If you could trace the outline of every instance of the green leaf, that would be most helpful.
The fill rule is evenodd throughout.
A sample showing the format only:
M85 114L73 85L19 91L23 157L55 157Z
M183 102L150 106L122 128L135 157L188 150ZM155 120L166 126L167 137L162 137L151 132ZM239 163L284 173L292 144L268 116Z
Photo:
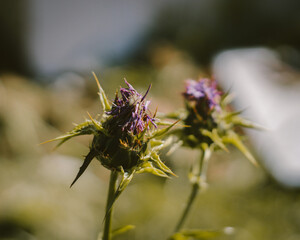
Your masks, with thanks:
M194 229L196 230L183 230L171 236L172 237L168 240L182 240L195 239L206 240L213 239L221 235L222 233L222 231L216 231L200 230Z
M94 125L97 130L100 131L106 135L108 135L102 126L102 124L96 120L92 118L90 114L87 112L88 115L91 121Z
M182 235L184 234L178 233L176 233L172 235L168 240L187 240L191 238L187 236Z
M234 95L229 93L229 91L224 94L223 95L221 100L221 104L223 108L224 107L231 103L233 101L234 97Z
M83 163L79 170L78 174L77 175L72 183L70 187L72 187L74 184L84 172L91 162L96 155L97 153L93 150L91 150L85 158Z
M162 136L163 135L169 131L172 127L180 121L181 120L179 120L175 122L166 128L160 129L155 132L150 138L151 139Z
M133 225L127 225L116 229L112 231L112 237L114 237L118 235L122 234L135 228L135 226Z
M126 225L126 226L118 228L113 230L111 236L112 234L112 238L119 235L131 230L135 228L135 226L133 225ZM97 240L103 240L103 236L102 238L103 233L101 231L98 235L98 236Z
M100 98L101 103L104 111L109 111L111 108L111 106L105 93L101 86L97 77L95 73L93 71L92 73L95 79L98 86L99 91L98 94Z
M150 173L154 175L162 177L165 177L169 178L169 176L163 171L154 167L152 163L148 161L145 161L140 167L139 165L139 169L135 172L138 173L143 173L145 172Z
M152 148L152 152L157 152L168 146L172 143L173 139L172 137L168 137L166 140L162 141L163 140L152 139L150 140L150 144ZM154 143L151 142L155 141L154 142Z
M181 140L180 140L177 142L173 143L171 147L167 153L166 154L168 157L170 155L185 143Z
M211 131L211 132L205 129L202 129L201 132L203 135L208 137L211 138L212 141L218 146L222 149L226 151L227 153L228 151L228 150L223 142L223 139L219 136L216 128Z
M152 152L151 157L151 158L154 162L160 169L166 173L170 174L174 176L176 176L161 160L159 156L156 152Z
M230 119L233 124L236 125L248 128L252 128L262 130L266 130L265 128L248 120L245 119L237 115L233 116L232 115L231 119Z
M150 144L151 148L152 148L163 145L164 141L162 140L155 139L151 139Z
M233 131L229 131L227 135L228 136L224 136L223 139L224 142L232 144L240 150L244 155L253 165L258 166L258 164L257 162L245 145L243 143L238 135Z
M54 141L61 141L57 144L56 148L58 147L68 140L76 136L85 135L96 134L98 129L97 129L92 121L88 120L87 121L78 125L72 130L64 135L58 137L47 141L42 143L42 144Z
M240 115L243 111L242 109L241 111L229 112L225 112L225 116L224 119L230 121L232 121L232 119L235 115L236 116Z

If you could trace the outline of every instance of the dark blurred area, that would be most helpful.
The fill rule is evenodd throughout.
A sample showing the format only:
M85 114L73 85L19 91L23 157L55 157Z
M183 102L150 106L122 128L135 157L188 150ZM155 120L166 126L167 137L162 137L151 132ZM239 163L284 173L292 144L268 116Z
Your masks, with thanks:
M154 42L165 40L186 51L201 63L207 64L211 63L212 57L219 52L227 49L258 46L263 46L279 50L285 47L293 48L298 53L298 57L292 56L286 56L288 61L299 68L300 30L300 18L299 14L300 6L300 2L296 0L256 0L252 1L242 0L230 0L226 1L218 0L211 1L197 1L189 2L189 4L181 2L170 7L166 7L159 15L154 26L153 36Z
M96 239L103 226L104 209L109 178L109 172L95 160L72 190L69 186L82 162L82 158L88 151L90 137L82 137L68 142L58 149L53 150L54 144L39 144L72 129L72 123L79 123L88 117L87 110L93 117L102 112L91 71L95 71L109 98L113 99L116 89L123 85L124 76L138 91L145 92L151 82L152 88L148 95L152 111L170 112L183 106L181 95L184 89L184 79L213 74L225 92L230 88L237 98L235 108L245 110L246 117L264 126L266 130L258 133L246 132L245 140L247 145L261 163L261 168L255 168L236 150L229 148L230 153L217 152L213 156L208 169L209 190L200 194L185 227L192 229L231 229L231 234L217 239L256 240L300 240L299 188L300 184L299 144L300 60L300 0L200 0L196 1L146 0L107 1L85 0L12 0L0 1L0 239L14 239L77 240ZM180 148L174 155L162 157L179 177L165 180L146 175L136 176L117 202L113 223L113 229L132 223L137 228L114 239L166 239L171 233L183 207L190 189L187 175L191 164L200 153Z
M26 29L27 8L26 1L11 0L13 1L2 1L0 4L0 31L1 35L0 46L0 52L1 56L0 63L0 72L14 72L20 74L29 74L29 71L27 62L28 58L26 51L27 46L25 41Z
M1 55L0 70L33 75L51 73L69 70L78 70L77 62L72 61L73 56L80 58L84 61L97 60L105 65L118 64L127 64L131 62L148 62L151 49L160 44L170 44L185 51L199 63L209 66L214 55L224 50L243 47L262 46L274 49L280 53L284 60L295 67L300 67L300 18L299 14L300 4L298 0L257 0L251 1L227 0L208 0L183 2L179 1L153 1L153 5L146 2L130 1L126 3L117 2L113 4L92 0L84 2L76 1L51 1L19 0L1 2L1 21L0 25L1 37ZM89 51L88 44L93 47L91 55L87 57L83 51ZM90 32L90 37L77 37L82 40L79 42L76 37ZM130 14L137 17L136 21L127 20ZM48 68L37 61L54 64ZM62 62L62 67L56 66L53 61ZM99 8L99 17L93 9L93 8ZM70 61L70 65L65 63L59 57L63 57L65 61ZM100 22L92 25L89 19ZM82 21L77 25L73 24L78 19ZM102 49L106 48L110 49L110 54ZM128 22L123 27L121 21ZM107 33L107 36L101 36L102 32ZM145 11L145 14L136 14L139 12ZM56 57L52 52L58 52ZM80 14L75 16L72 12ZM109 29L115 25L115 29ZM90 26L90 30L84 30ZM38 46L44 46L44 50ZM104 16L109 14L113 17ZM116 48L121 51L115 52ZM80 11L81 7L85 11ZM135 31L130 30L135 27Z

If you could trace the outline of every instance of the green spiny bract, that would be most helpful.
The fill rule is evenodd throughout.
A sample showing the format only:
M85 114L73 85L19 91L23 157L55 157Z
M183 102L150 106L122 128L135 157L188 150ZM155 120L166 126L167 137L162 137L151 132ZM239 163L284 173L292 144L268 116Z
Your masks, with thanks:
M89 152L85 158L84 162L71 186L73 185L86 169L92 160L95 158L105 167L112 171L117 171L121 174L122 178L116 193L115 198L121 193L131 180L134 173L149 172L158 176L167 177L171 174L174 175L170 169L162 162L158 154L161 149L167 146L170 142L159 139L161 135L165 134L174 124L170 124L167 128L160 129L156 128L159 121L153 114L152 118L149 114L148 106L150 102L145 100L147 94L150 88L150 85L147 91L143 96L136 91L126 80L127 88L120 88L121 98L117 92L113 102L108 101L105 93L94 74L99 90L100 100L102 104L104 112L102 116L99 120L93 118L89 115L90 119L78 125L71 131L64 135L49 141L60 140L58 146L73 137L81 135L94 135L93 140Z
M254 158L243 143L241 137L236 130L240 127L256 128L259 127L244 119L238 115L242 112L232 112L229 104L233 97L227 93L223 95L217 88L216 82L209 79L200 79L199 81L191 80L186 80L186 89L183 94L185 101L185 108L180 111L166 115L168 117L181 120L186 125L182 128L175 129L172 133L177 136L179 143L177 146L181 145L193 148L198 148L204 151L209 148L213 151L217 149L222 149L228 152L226 145L228 144L232 144L240 150L252 163L257 164Z

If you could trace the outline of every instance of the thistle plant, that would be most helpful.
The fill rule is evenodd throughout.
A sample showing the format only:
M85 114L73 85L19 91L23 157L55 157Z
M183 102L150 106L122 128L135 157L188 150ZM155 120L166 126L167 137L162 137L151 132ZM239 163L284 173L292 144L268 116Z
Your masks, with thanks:
M223 94L218 88L214 80L204 78L197 81L193 80L187 80L185 92L183 94L185 102L185 109L166 115L165 117L177 119L183 121L185 126L172 131L172 135L176 137L176 147L183 146L200 150L201 155L199 160L194 162L190 172L189 177L192 189L185 208L176 226L174 235L172 239L189 239L181 230L185 222L192 205L199 191L205 189L207 185L206 180L206 175L208 163L212 153L217 150L223 150L228 152L227 144L232 144L244 154L247 159L255 165L257 164L254 158L243 143L241 135L236 131L238 127L244 127L253 128L257 126L239 116L241 112L233 112L229 106L232 99L231 95L227 93Z
M114 101L110 102L100 84L95 74L94 75L98 86L100 99L104 111L102 115L99 119L94 119L89 115L90 119L78 125L71 131L64 135L49 141L60 141L58 146L70 139L77 136L84 135L93 135L93 139L91 144L89 153L87 154L81 167L71 186L75 183L84 172L93 159L97 159L102 165L111 171L109 187L106 208L106 213L104 223L103 240L107 240L111 239L111 219L113 207L116 200L128 185L136 173L148 172L161 177L167 177L175 174L160 160L159 151L171 142L162 140L161 137L173 127L175 123L161 129L157 128L160 122L155 113L151 116L148 108L151 101L146 101L146 97L151 87L151 84L144 95L139 94L125 79L126 88L120 88L120 97L117 90ZM122 233L122 228L117 230ZM129 229L127 225L124 229Z

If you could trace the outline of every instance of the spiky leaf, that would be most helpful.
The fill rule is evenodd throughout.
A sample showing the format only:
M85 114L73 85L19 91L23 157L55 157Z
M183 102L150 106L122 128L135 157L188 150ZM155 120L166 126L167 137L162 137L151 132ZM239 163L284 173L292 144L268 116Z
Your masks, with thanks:
M88 120L87 121L77 125L76 126L74 129L64 135L58 137L47 141L42 144L54 141L60 141L57 145L56 147L58 147L63 144L63 143L76 136L85 135L96 134L100 129L96 127L94 123L92 121Z
M127 225L116 229L112 231L112 237L114 237L118 235L122 234L131 230L135 228L135 226L133 225Z
M179 120L173 123L169 126L165 128L157 130L150 138L150 139L154 138L159 137L165 134L181 120Z
M98 79L95 73L93 72L92 72L98 86L99 92L98 92L102 106L104 111L109 111L111 108L111 106L107 97L106 96L106 95L100 84Z
M205 130L207 129L202 129L201 132L203 135L208 137L218 146L222 149L226 151L227 153L228 151L228 150L223 142L222 138L219 135L217 129L213 129L212 131Z
M78 174L77 175L72 183L70 187L72 187L74 184L84 172L91 162L96 155L96 152L92 150L91 150L85 158L83 163L79 170Z
M146 173L144 172L150 173L157 176L164 177L169 177L165 172L155 167L152 162L146 161L138 168L139 169L135 172L138 173Z
M223 142L232 144L239 149L250 162L256 166L258 166L258 164L257 162L245 145L243 144L242 140L241 140L239 135L238 135L233 131L229 131L227 135L223 137Z
M158 168L166 173L170 174L174 176L176 176L161 160L159 156L156 152L152 152L151 156L151 160L158 166Z

